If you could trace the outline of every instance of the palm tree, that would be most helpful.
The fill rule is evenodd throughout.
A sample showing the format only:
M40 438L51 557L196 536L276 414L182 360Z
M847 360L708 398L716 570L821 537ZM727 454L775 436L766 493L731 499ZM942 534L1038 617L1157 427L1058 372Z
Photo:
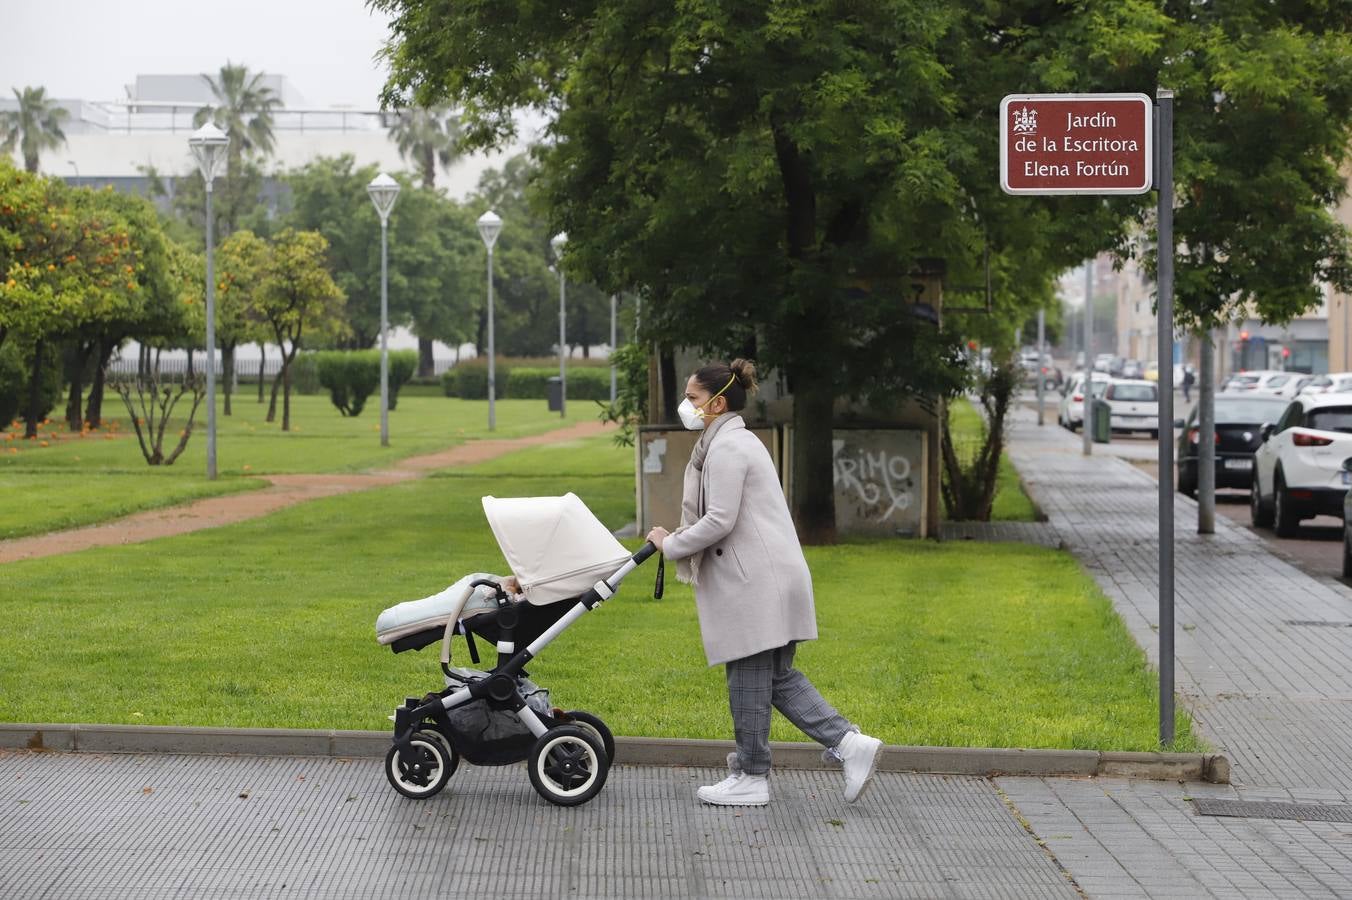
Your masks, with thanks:
M281 100L272 89L263 84L264 73L250 73L246 65L227 62L220 70L218 77L202 74L217 103L200 108L194 115L194 128L210 121L229 136L224 182L218 189L219 208L216 217L221 237L227 237L236 230L242 217L257 205L260 174L255 166L246 165L246 155L266 157L274 151L274 110L281 105Z
M267 156L273 152L275 145L273 134L273 110L282 104L272 89L262 84L263 73L250 74L246 65L235 65L227 62L220 70L218 79L206 74L201 75L215 95L216 104L199 109L194 117L194 127L199 127L209 120L231 137L229 152L233 156L241 156L247 151Z
M458 119L445 107L402 109L391 131L391 136L395 141L402 156L410 161L418 168L424 189L434 190L437 163L446 166L459 155L460 128ZM433 339L419 335L418 340L419 360L418 375L425 378L434 372Z
M17 145L21 150L26 171L37 174L40 152L56 148L67 142L61 127L70 114L67 109L57 106L45 93L45 87L27 87L22 90L12 89L19 104L18 110L0 112L0 150L11 154Z
M422 187L429 189L435 188L436 163L446 166L458 156L461 132L458 120L445 107L431 109L421 108L401 110L397 121L391 130L391 136L396 142L400 153L417 167L422 179Z

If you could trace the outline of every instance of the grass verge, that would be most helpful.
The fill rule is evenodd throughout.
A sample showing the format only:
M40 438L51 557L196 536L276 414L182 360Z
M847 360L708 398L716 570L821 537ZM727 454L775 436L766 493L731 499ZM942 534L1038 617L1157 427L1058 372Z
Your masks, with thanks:
M257 520L154 542L8 564L0 605L8 626L0 636L0 720L381 729L394 703L439 686L435 650L395 655L374 641L373 620L389 604L435 592L468 571L506 567L481 514L480 496L547 495L573 490L612 528L633 518L632 452L601 438L518 454L441 477L311 502ZM801 646L798 664L844 714L889 742L905 744L1155 750L1155 680L1108 602L1068 554L1020 545L941 544L884 540L807 549L815 580L821 639ZM726 739L732 734L722 671L705 665L690 589L670 578L665 600L651 600L652 563L633 573L618 596L578 622L529 667L560 705L596 711L618 734ZM1180 713L1174 750L1198 750L1185 714ZM803 739L776 716L773 738Z
M1003 452L999 461L996 492L993 501L991 521L1037 521L1036 509L1024 490L1017 471ZM960 399L953 402L950 407L950 425L955 446L960 454L974 458L983 438L981 415L969 400Z
M235 396L233 417L218 416L218 480L209 482L205 476L205 414L201 411L191 440L183 455L170 467L147 467L127 419L109 419L104 431L76 435L61 431L55 423L43 428L40 441L21 441L13 429L0 433L0 521L0 540L101 522L134 512L267 486L253 475L353 471L386 467L403 458L443 450L473 439L522 437L594 418L587 404L577 403L569 420L548 412L544 401L504 400L497 403L495 432L487 431L487 403L437 397L405 396L390 416L391 447L380 447L378 404L369 406L360 418L343 418L324 395L293 397L293 431L281 432L279 423L264 423L265 410L248 397ZM180 423L167 430L176 435Z

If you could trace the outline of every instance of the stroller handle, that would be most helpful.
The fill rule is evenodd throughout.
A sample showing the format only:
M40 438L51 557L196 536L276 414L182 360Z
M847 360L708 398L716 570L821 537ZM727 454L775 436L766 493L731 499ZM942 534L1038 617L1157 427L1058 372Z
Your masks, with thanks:
M648 541L632 556L633 562L637 565L641 564L657 552L657 546L650 541Z

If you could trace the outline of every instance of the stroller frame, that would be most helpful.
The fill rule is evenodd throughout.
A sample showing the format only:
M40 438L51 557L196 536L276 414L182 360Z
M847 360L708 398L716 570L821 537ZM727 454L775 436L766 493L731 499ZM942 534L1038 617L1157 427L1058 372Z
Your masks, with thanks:
M616 571L584 592L577 601L524 647L517 649L515 640L528 600L511 601L499 583L486 580L474 581L471 587L486 586L494 589L499 608L479 615L490 618L497 629L497 664L483 677L416 699L410 699L395 711L393 744L386 758L386 773L393 787L406 797L422 799L440 792L457 766L458 756L448 710L482 699L490 709L512 711L536 739L529 755L529 773L533 786L548 802L564 806L581 805L594 797L604 785L613 752L613 740L602 722L585 713L542 716L529 706L521 684L525 666L576 620L613 596L624 578L657 551L649 541ZM458 678L443 661L442 669L449 678ZM438 734L428 735L429 722ZM457 622L447 622L446 628L455 629Z

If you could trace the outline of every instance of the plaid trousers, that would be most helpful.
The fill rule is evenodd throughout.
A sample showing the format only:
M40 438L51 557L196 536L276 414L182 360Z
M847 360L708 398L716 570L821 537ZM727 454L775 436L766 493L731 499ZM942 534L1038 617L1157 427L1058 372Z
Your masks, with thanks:
M857 730L826 701L805 675L793 667L794 643L725 663L730 707L733 721L738 763L742 772L755 775L767 774L772 764L769 740L772 706L808 736L827 747L836 747L847 732Z

